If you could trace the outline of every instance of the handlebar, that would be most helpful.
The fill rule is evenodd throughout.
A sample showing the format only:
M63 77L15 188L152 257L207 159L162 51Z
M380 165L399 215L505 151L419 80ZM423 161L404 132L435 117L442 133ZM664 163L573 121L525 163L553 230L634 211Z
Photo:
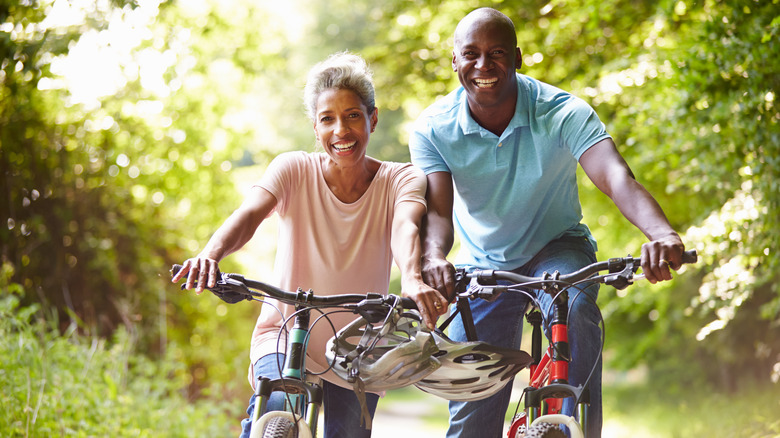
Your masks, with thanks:
M224 301L232 304L245 300L272 298L290 304L302 307L341 307L359 314L371 322L377 322L385 316L390 309L399 305L404 309L417 309L416 303L412 299L391 294L385 295L376 293L327 295L315 295L312 290L304 291L300 288L295 292L287 291L263 282L246 278L242 275L233 273L223 273L218 271L215 287L206 288ZM177 264L172 267L170 272L173 277L182 269L182 265Z
M586 280L610 285L618 289L623 289L633 283L635 279L634 275L641 265L641 259L629 256L622 258L613 258L606 261L593 263L571 274L547 273L540 277L530 277L508 271L494 270L476 270L472 271L460 270L456 271L456 277L459 282L456 286L456 290L469 295L480 294L477 290L484 287L496 289L498 293L507 288L506 286L495 286L495 280L505 280L517 283L512 287L527 289L537 289L558 291L563 288ZM682 258L682 264L689 264L696 263L698 259L696 250L684 251ZM496 293L491 292L479 297L488 300L495 299ZM467 283L470 278L474 284L467 292ZM607 275L593 276L602 271L608 271Z

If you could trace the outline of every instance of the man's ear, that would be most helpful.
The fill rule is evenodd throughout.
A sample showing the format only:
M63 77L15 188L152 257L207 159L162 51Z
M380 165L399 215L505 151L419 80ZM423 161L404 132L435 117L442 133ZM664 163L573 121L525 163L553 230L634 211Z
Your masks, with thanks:
M457 72L457 58L455 53L453 50L452 61L452 65L453 71Z
M522 58L522 53L520 48L518 46L516 49L516 70L519 70L522 66L523 63Z

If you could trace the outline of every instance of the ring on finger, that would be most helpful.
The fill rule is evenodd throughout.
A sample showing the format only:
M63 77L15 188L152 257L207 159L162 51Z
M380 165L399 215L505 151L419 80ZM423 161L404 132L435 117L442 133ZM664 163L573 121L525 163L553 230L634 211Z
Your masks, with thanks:
M438 301L435 301L434 303L434 307L438 310L440 310L442 308L442 304Z

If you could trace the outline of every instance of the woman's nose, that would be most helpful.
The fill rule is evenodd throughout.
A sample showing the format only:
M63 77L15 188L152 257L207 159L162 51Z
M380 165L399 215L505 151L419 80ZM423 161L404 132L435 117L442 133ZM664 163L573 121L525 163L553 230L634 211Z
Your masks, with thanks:
M348 131L348 125L345 120L338 118L340 119L337 119L335 124L334 131L336 134L345 133Z

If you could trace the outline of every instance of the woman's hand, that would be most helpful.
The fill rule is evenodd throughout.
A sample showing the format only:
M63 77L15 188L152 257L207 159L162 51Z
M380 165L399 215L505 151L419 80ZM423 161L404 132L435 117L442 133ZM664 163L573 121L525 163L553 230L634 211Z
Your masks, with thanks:
M402 283L402 295L414 300L423 318L423 322L429 329L433 330L439 317L447 313L448 309L448 301L436 290L427 285L420 280L415 280Z
M182 268L172 279L173 284L177 282L187 274L187 279L184 288L190 290L195 286L198 295L207 287L214 287L216 284L218 268L218 262L214 259L202 256L197 256L187 260L183 263Z

